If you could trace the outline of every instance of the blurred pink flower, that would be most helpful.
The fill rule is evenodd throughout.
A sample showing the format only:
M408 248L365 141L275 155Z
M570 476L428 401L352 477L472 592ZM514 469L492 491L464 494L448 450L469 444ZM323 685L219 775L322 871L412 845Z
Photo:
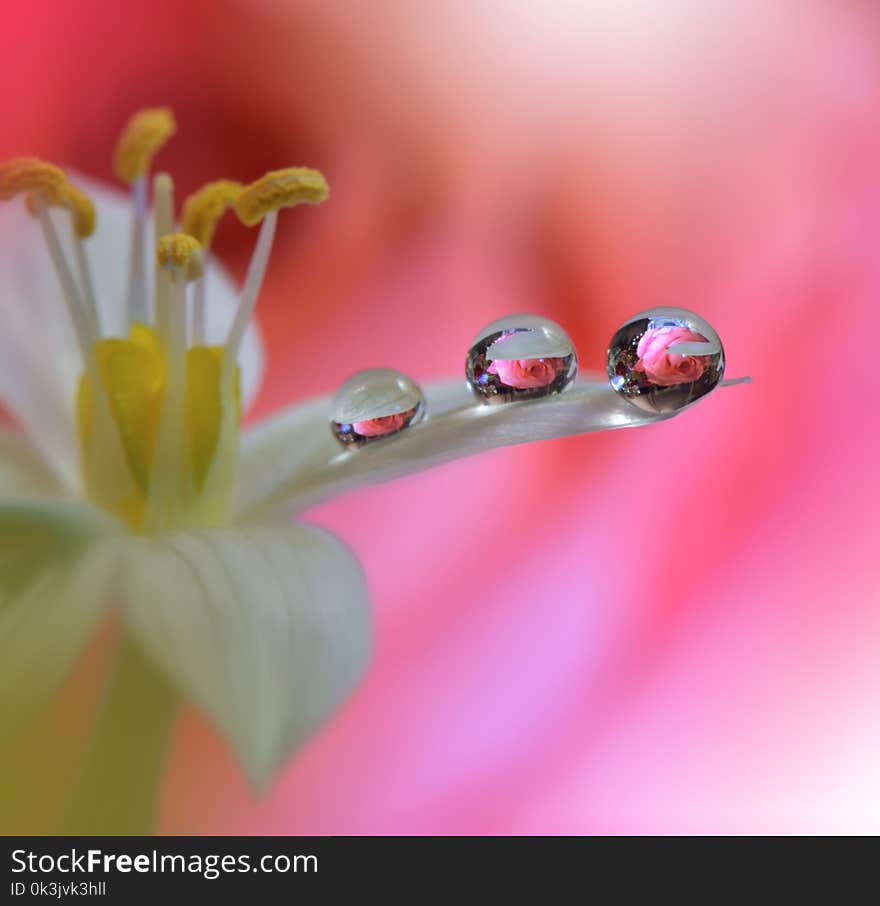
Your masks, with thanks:
M547 386L553 382L564 365L564 358L546 358L509 360L494 360L487 369L488 373L496 374L505 385L519 389L538 388Z
M656 385L665 386L694 382L702 376L708 357L688 355L680 355L668 352L670 345L679 342L705 342L705 338L687 328L679 327L664 327L647 330L639 341L637 349L639 360L632 370L644 372L649 380Z
M9 156L27 147L100 175L105 147L125 112L144 103L171 102L183 123L169 166L184 171L199 134L233 118L241 124L239 143L216 142L213 176L250 176L282 157L326 163L335 201L297 235L281 232L293 253L270 272L261 318L269 340L269 372L258 404L262 414L292 399L334 389L325 351L345 349L348 369L386 363L422 380L456 373L476 326L518 310L538 310L567 327L585 368L601 367L607 340L628 316L653 304L684 299L720 332L735 372L754 376L752 388L723 391L661 431L621 432L493 453L322 506L312 515L351 543L365 566L377 620L377 652L366 683L336 720L293 761L268 797L255 801L217 737L196 714L182 721L165 798L163 829L172 833L329 833L878 832L880 725L878 416L860 389L874 385L870 357L848 356L844 375L802 387L804 349L829 360L878 329L880 218L880 15L875 4L834 0L657 2L415 4L392 0L363 4L291 0L152 5L148 10L99 0L93 27L68 40L82 13L22 5L0 39L10 43L0 63L11 92L0 142ZM495 523L541 526L516 553L462 530L485 512ZM218 238L218 254L238 269L250 247L230 226ZM707 526L688 544L686 582L674 522ZM53 750L65 750L77 724L68 721ZM428 346L418 340L441 322L443 334ZM376 513L394 513L376 532ZM207 175L192 173L185 193Z

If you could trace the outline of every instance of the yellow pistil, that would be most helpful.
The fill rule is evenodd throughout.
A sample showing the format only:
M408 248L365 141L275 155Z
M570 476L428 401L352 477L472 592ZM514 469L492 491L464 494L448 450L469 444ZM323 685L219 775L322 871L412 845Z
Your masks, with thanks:
M326 181L320 172L309 168L294 167L266 173L263 177L248 185L241 193L235 203L236 214L246 226L253 226L260 222L267 213L302 203L320 204L328 197L329 191Z
M133 183L146 173L154 156L176 131L176 123L171 109L166 107L142 109L128 121L121 134L115 149L114 169L118 177L124 182Z
M60 168L34 157L20 157L0 164L0 200L8 201L20 193L39 192L48 204L64 204L68 185L66 176Z
M232 180L220 179L207 184L187 198L182 209L181 225L184 232L196 238L204 249L208 249L212 242L217 223L226 211L233 206L241 193L243 187L241 183Z

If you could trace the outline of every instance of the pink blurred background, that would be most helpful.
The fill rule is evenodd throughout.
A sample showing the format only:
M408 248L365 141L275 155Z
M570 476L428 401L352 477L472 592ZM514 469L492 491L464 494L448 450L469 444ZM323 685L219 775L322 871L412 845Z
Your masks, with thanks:
M186 192L219 175L247 180L284 163L318 166L329 176L333 201L307 217L285 217L260 310L271 361L255 415L336 386L357 368L386 364L427 380L459 374L470 338L485 322L515 310L534 310L561 322L575 338L583 368L600 370L611 334L631 313L655 305L683 305L707 317L725 341L729 376L750 374L753 385L722 390L669 424L502 450L340 499L309 514L350 542L366 567L377 626L376 654L366 680L333 721L291 760L265 799L254 800L223 744L196 714L187 714L177 735L162 810L162 832L300 834L763 833L880 832L880 602L877 377L872 357L880 326L880 12L869 0L453 0L448 3L322 0L158 0L145 8L103 0L5 6L0 61L4 97L0 157L32 152L109 179L111 144L124 119L140 105L171 104L180 132L161 160ZM224 221L217 251L240 277L253 237Z

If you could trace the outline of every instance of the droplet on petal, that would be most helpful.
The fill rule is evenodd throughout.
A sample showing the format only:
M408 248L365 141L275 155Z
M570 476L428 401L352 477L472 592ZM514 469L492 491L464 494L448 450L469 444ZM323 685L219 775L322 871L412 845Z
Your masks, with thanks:
M577 359L572 341L561 327L549 319L534 315L512 315L494 321L479 332L467 354L466 363L466 380L474 395L485 403L497 403L536 398L563 391L573 383L577 373Z
M707 322L692 312L677 308L656 308L635 315L619 328L608 346L607 370L613 389L641 409L653 413L667 413L680 410L704 396L716 387L724 375L724 353L720 338Z
M360 446L396 433L416 423L423 417L425 408L423 394L417 384L404 374L393 369L368 369L356 373L341 386L333 400L331 416L331 427L336 438L346 446Z

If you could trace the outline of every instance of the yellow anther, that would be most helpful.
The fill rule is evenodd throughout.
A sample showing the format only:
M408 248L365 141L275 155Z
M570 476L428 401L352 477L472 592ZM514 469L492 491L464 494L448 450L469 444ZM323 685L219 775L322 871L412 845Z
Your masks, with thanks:
M74 230L79 238L87 238L93 234L96 226L96 216L93 202L84 192L68 182L60 193L53 200L45 199L51 204L66 207L70 210L73 216ZM38 198L37 193L30 193L26 199L27 208L30 213L36 215Z
M234 205L243 188L241 183L222 179L208 183L187 198L183 206L181 223L183 231L195 237L205 249L209 248L212 242L217 223L226 211Z
M94 233L96 222L95 207L90 197L73 184L68 183L66 190L66 205L72 213L74 222L74 228L79 238L87 238Z
M115 150L114 169L118 177L125 182L133 183L147 171L154 156L176 131L176 123L170 107L144 109L130 118L119 137Z
M39 192L49 204L62 204L68 184L63 171L54 165L46 163L34 157L21 157L0 164L0 200L6 201L23 192Z
M176 233L163 236L159 239L157 249L157 260L160 267L173 270L184 277L188 281L195 280L202 276L202 248L197 239L185 233Z
M306 168L289 168L270 172L244 188L235 203L235 210L240 220L247 226L254 226L269 212L301 203L317 204L325 200L329 191L326 181L320 172Z

